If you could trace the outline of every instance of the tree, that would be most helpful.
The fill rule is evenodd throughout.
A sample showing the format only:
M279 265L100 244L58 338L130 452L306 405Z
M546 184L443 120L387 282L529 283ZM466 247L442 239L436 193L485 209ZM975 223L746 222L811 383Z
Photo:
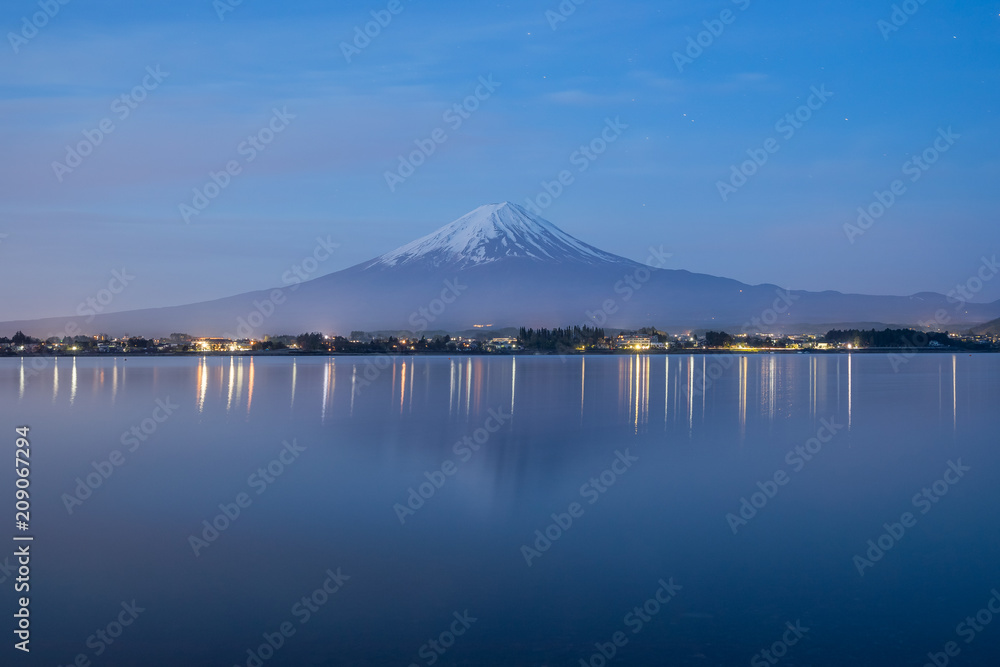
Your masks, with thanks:
M25 335L22 331L18 330L15 334L12 339L12 343L16 346L23 345L29 341L29 337Z
M733 341L732 336L725 332L707 331L705 337L707 347L729 347Z
M314 333L303 333L296 337L296 341L301 349L304 351L314 351L320 349L323 345L324 338L322 333L312 332Z

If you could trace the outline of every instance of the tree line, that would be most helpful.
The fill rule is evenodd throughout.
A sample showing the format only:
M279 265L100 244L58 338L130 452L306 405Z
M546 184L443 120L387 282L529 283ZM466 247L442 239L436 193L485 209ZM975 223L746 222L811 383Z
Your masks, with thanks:
M585 325L551 329L543 328L539 329L520 327L518 335L519 344L526 350L550 351L555 352L570 351L582 346L588 348L606 343L604 328L596 328Z

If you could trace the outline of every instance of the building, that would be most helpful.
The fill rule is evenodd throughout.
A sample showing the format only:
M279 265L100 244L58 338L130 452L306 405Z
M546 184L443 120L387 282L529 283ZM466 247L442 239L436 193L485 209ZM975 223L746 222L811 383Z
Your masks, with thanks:
M490 339L487 344L490 349L499 350L514 350L518 345L518 339L511 337L495 337Z
M649 336L634 334L628 334L622 333L616 339L616 346L618 349L641 350L648 350L651 346L651 337Z
M198 351L210 351L214 352L231 351L236 350L236 344L232 340L224 338L200 338L195 340L195 344Z

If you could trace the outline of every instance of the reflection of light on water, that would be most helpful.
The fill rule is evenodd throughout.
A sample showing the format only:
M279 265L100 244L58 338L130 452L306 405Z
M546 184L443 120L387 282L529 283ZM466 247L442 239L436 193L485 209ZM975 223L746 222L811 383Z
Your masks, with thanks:
M54 359L53 378L53 402L55 402L58 392L59 387L58 384L58 359Z
M583 418L584 408L585 386L585 364L586 358L581 356L581 388L580 405L580 409L581 423Z
M292 378L291 394L291 398L290 407L293 408L294 406L295 395L297 380L297 360L293 359ZM354 382L352 378L352 407L353 405L353 388ZM355 373L356 376L356 370Z
M953 355L952 359L953 383L953 429L957 429L957 355Z
M410 383L408 395L409 396L408 403L408 411L412 414L413 389L413 385L415 373L414 365L415 361L411 359L410 364Z
M853 354L848 354L848 396L849 430L853 422Z
M77 363L76 356L73 356L73 365L71 371L70 404L73 405L77 391Z
M514 412L515 399L516 381L516 357L512 357L512 369L511 392L511 416Z
M836 373L837 377L837 408L839 413L841 406L841 371L840 367L841 363L841 360L838 356L837 361Z
M643 405L643 422L648 423L650 387L650 356L643 356L644 368L644 382Z
M356 364L352 364L352 378L351 387L350 410L350 416L353 417L353 411L356 388L356 382L357 368ZM293 368L293 402L294 400L294 366Z
M693 430L693 413L694 397L693 392L694 370L695 359L693 355L688 357L688 388L687 392L688 398L688 406L689 430Z
M236 372L237 370L236 383L236 394L235 403L240 405L243 386L243 359L241 356L237 362Z
M472 362L471 357L468 357L466 365L466 416L468 417L470 413L471 399Z
M203 410L207 388L208 377L207 362L206 358L202 357L199 361L197 376L198 387L197 398L198 411L202 412Z
M626 393L630 390L630 379L626 367L626 360L623 356L618 358L618 384L619 412L625 409L630 403L630 394Z
M248 384L248 393L247 414L249 415L251 407L252 400L254 387L254 360L251 356L250 361Z
M739 393L738 407L739 413L739 423L741 436L745 435L746 424L747 398L748 358L742 355L739 360L739 372L738 381L739 385L738 389Z
M221 361L216 368L216 385L218 388L218 395L220 404L224 389L224 382L225 370ZM154 367L153 372L154 382L155 384L157 367Z
M455 363L453 359L450 362L450 374L449 397L449 416L451 416L453 412L453 408L455 391Z
M483 394L488 377L488 371L484 369L484 361L482 357L477 357L474 362L471 357L469 359L472 369L470 377L470 381L474 381L474 389L472 396L476 403L476 410L478 414L482 407L482 402ZM467 406L467 415L468 413L468 404Z
M22 400L25 390L25 383L24 360L22 356L20 365L19 384L19 400Z
M668 356L665 356L664 360L665 360L664 372L665 382L664 389L665 387L664 412L664 422L666 425L669 409L669 397L670 393L669 388L669 367L670 361Z
M815 417L816 412L817 370L817 364L818 360L814 355L810 355L809 364L809 413L811 417Z
M639 356L634 356L630 368L635 378L634 389L634 424L637 433L640 413L640 390L641 360Z
M634 425L637 433L639 424L648 422L650 372L649 373L650 361L647 355L632 355L627 358L628 365L626 370L624 357L619 363L619 376L620 398L628 408L628 418Z
M230 359L229 380L228 386L227 411L228 413L231 408L233 398L235 379L235 359L231 355Z
M769 355L766 364L761 364L761 392L762 390L761 404L768 416L769 421L773 421L775 413L776 393L776 381L777 367L775 355Z
M400 414L402 414L407 388L407 362L403 360L401 371L400 396L399 409Z
M335 361L332 359L327 362L324 376L324 380L322 400L321 422L325 423L325 419L328 402L332 399L333 394L335 390L336 377L335 366Z
M116 399L117 391L118 379L118 375L117 358L115 358L113 367L112 390L112 404L114 404Z

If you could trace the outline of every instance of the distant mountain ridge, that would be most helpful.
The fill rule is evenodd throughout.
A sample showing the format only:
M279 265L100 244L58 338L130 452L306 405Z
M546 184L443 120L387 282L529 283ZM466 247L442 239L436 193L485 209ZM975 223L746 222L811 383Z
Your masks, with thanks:
M176 331L203 336L248 337L314 331L346 335L353 330L463 331L483 325L545 327L586 324L625 329L652 325L669 330L707 329L777 333L850 322L888 322L911 326L938 321L941 310L949 315L941 327L959 331L1000 317L1000 302L955 304L942 294L924 293L903 297L786 290L774 285L749 285L732 279L645 265L595 248L515 204L505 202L482 206L430 234L360 264L307 281L195 304L97 315L90 323L74 317L0 323L0 334L9 335L19 329L32 336L66 335L68 326L88 334L163 336Z
M996 335L1000 334L1000 318L972 327L971 332L975 335Z

